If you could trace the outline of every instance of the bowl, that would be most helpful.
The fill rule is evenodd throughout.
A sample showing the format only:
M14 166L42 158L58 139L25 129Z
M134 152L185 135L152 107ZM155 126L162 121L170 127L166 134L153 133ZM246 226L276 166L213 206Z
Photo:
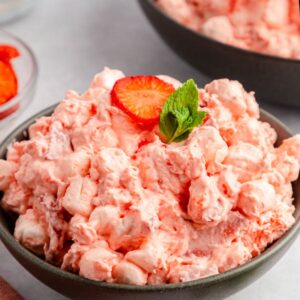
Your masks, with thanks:
M10 100L4 104L0 105L0 130L5 127L21 113L29 104L33 100L36 84L38 72L38 68L36 59L32 51L23 41L11 34L0 29L0 44L7 44L15 47L20 51L20 56L15 59L11 61L17 77L19 86L18 87L18 94Z
M11 217L0 207L0 238L11 253L19 262L26 269L38 279L51 288L73 299L109 299L114 300L118 299L127 300L133 299L146 300L165 300L170 299L174 300L197 299L222 299L242 289L257 279L270 269L288 249L296 237L300 227L300 179L293 185L294 197L294 204L296 208L294 215L296 219L295 224L278 240L271 245L260 255L243 265L223 273L190 282L174 284L168 284L153 286L137 286L100 282L87 279L75 274L67 272L46 262L33 254L16 241L13 236L14 223ZM12 142L28 139L27 129L38 117L50 115L56 106L52 106L29 119L12 132L3 142L0 146L0 158L5 159L7 148ZM262 110L261 115L262 120L270 123L273 128L277 131L279 144L282 140L291 136L290 131L278 120L268 113Z
M230 46L209 38L182 25L167 15L155 4L153 0L139 0L140 5L150 22L162 38L178 55L200 71L215 79L225 77L238 80L242 83L246 90L251 90L256 92L256 98L260 101L270 102L296 106L300 107L300 87L299 83L300 71L300 60L288 59L267 55Z

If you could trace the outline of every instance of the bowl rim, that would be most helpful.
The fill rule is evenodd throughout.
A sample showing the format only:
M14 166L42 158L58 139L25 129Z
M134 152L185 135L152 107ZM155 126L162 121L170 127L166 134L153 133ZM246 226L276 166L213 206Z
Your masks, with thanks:
M32 70L28 79L24 84L23 88L18 90L18 94L14 97L0 106L0 112L4 112L11 107L18 103L22 103L22 100L25 95L30 92L35 85L37 80L38 74L38 65L36 57L34 53L27 43L26 43L21 39L15 35L5 30L1 29L0 30L0 35L4 35L13 40L17 43L22 45L22 46L29 55L29 58L32 66ZM14 114L11 115L4 119L5 121L9 118L14 116Z
M15 240L12 234L0 222L0 239L4 242L5 246L9 245L17 253L24 258L30 261L36 266L57 276L63 279L73 280L83 284L92 285L101 288L115 289L128 291L149 292L183 289L188 289L197 286L206 286L236 277L239 275L251 270L262 264L267 259L271 257L292 240L300 230L300 216L288 231L285 232L279 239L274 242L264 251L261 254L244 264L229 270L225 272L192 281L172 284L150 285L141 286L102 282L85 278L79 275L61 269L51 264L40 258L28 250ZM4 153L9 145L15 140L15 136L27 130L30 125L34 123L36 119L45 116L49 116L54 110L58 103L49 107L34 115L22 123L7 136L0 145L0 154ZM260 109L260 117L265 118L272 122L286 131L288 135L292 136L291 130L273 115L262 109ZM0 209L3 213L2 207Z
M209 37L188 27L183 25L178 21L174 19L169 15L166 13L161 9L160 9L158 5L154 3L154 0L138 0L141 6L143 6L146 1L153 9L154 9L163 17L169 20L170 22L196 37L200 37L208 41L215 43L216 47L218 47L222 46L225 48L237 51L238 52L239 51L245 54L255 57L267 59L275 61L288 63L295 64L300 64L300 59L286 58L279 56L268 54L263 53L248 49L244 49L239 47L224 43Z

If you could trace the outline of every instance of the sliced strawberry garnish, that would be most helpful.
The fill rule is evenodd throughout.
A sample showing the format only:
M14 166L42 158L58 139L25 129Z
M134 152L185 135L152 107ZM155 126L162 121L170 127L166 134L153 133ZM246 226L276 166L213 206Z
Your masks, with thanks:
M7 45L0 45L0 60L4 62L8 62L12 59L18 57L20 54L18 50L14 47Z
M0 105L6 102L16 95L18 86L17 79L15 74L10 64L0 61Z
M132 76L123 78L117 81L114 86L111 93L112 98L112 102L134 119L136 122L148 125L158 123L160 114L165 102L170 94L172 94L175 90L173 86L154 76Z

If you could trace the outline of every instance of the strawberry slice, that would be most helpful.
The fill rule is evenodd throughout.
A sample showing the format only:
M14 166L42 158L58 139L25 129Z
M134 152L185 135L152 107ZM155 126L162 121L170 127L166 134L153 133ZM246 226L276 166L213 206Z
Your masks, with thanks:
M111 92L112 102L137 122L146 125L151 125L159 122L160 113L168 96L174 92L175 88L171 85L154 76L131 76L120 79L116 82Z
M0 105L3 104L12 98L17 94L17 91L18 85L16 76L10 64L4 62L0 60Z
M16 104L1 112L0 113L0 121L6 118L10 115L17 111L19 109L20 105L18 102L17 104Z
M20 54L18 50L14 47L9 45L0 45L0 60L4 62L8 62L12 59L18 57Z

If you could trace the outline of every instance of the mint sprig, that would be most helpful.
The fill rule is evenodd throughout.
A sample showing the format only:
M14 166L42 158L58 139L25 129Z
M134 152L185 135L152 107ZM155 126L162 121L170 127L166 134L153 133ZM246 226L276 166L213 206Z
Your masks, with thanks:
M167 143L180 142L188 138L189 134L192 132L193 128L197 127L202 124L206 116L206 112L198 110L199 103L199 99L198 90L194 80L191 79L186 82L172 94L167 99L160 115L160 122L159 127L161 132L164 136Z

